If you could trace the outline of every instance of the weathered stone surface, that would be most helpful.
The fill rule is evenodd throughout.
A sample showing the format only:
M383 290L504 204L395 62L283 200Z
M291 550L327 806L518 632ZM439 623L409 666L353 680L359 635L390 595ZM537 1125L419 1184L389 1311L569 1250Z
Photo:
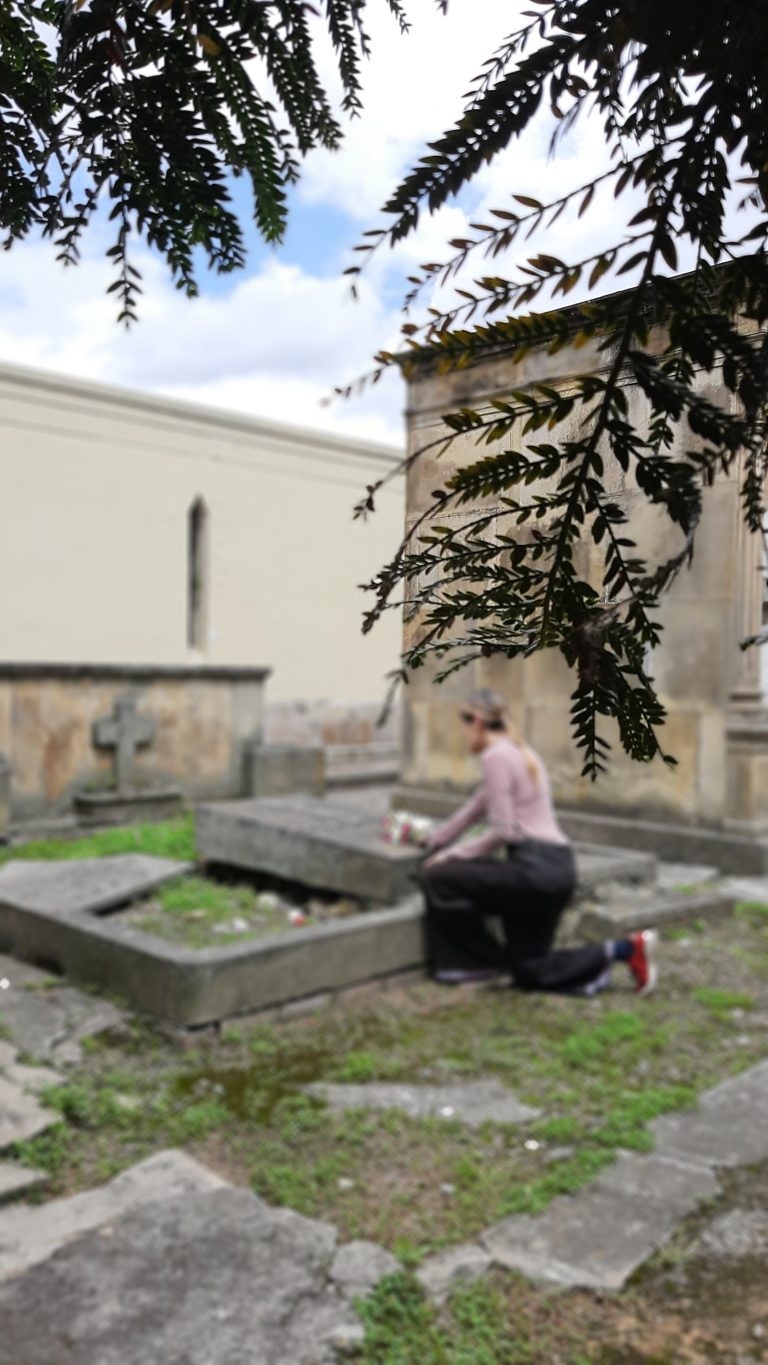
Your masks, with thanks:
M735 902L750 902L768 905L768 877L734 877L728 879L724 885Z
M287 797L199 806L196 815L197 846L201 857L210 862L245 868L297 881L309 887L332 890L366 899L393 903L412 890L419 857L413 848L387 845L380 837L378 826L367 810L341 809L333 803L306 796Z
M734 1208L716 1218L701 1232L696 1248L726 1260L750 1256L764 1257L768 1252L768 1211L764 1209L746 1209Z
M86 1233L54 1256L0 1289L0 1315L4 1324L4 1347L12 1359L35 1365L137 1365L159 1360L188 1365L286 1365L332 1365L337 1344L350 1334L359 1341L358 1321L353 1309L326 1276L336 1237L330 1225L268 1209L249 1192L223 1190L168 1199L134 1210L114 1224Z
M426 1259L417 1271L417 1278L427 1296L438 1303L443 1301L458 1284L472 1282L482 1276L492 1266L492 1259L488 1252L477 1243L467 1243L440 1253Z
M518 1271L535 1280L565 1285L619 1290L633 1271L669 1238L678 1222L719 1188L711 1170L655 1155L644 1157L624 1154L611 1170L575 1196L558 1196L540 1217L512 1216L487 1231L479 1241L496 1263Z
M717 867L711 864L664 861L658 863L657 876L657 885L662 890L670 890L681 886L696 887L703 887L720 879L720 873Z
M659 1152L689 1160L720 1166L748 1165L768 1158L768 1060L708 1091L702 1098L696 1112L664 1115L650 1125Z
M18 1275L51 1256L71 1240L92 1229L109 1225L133 1209L144 1205L151 1210L163 1199L188 1198L193 1194L226 1188L226 1182L182 1151L168 1150L157 1154L122 1173L107 1185L67 1198L58 1199L39 1206L15 1206L3 1211L0 1221L0 1281Z
M21 1085L11 1080L5 1075L0 1075L0 1151L14 1143L32 1138L57 1121L57 1115L41 1106L37 1099Z
M422 924L423 910L419 896L388 910L370 912L265 938L213 948L193 949L152 937L118 915L62 915L0 907L0 941L20 956L43 960L69 976L122 995L136 1007L186 1028L340 989L416 966L423 958ZM29 1000L25 1004L17 991L15 1010L27 1014L26 1031L39 1034L44 1024ZM74 1060L64 1033L61 1046L48 1053L59 1065ZM0 995L0 1013L5 1013L5 999Z
M605 903L588 907L579 916L579 933L589 937L616 938L652 925L661 928L672 925L692 923L700 919L715 919L727 917L733 910L733 897L715 883L710 889L692 894L664 892L658 896L633 897L616 891L607 894Z
M321 747L305 747L294 745L257 743L247 746L245 758L245 791L252 798L278 797L300 792L320 797L326 789L326 769L325 750Z
M17 1050L41 1061L64 1065L79 1061L81 1054L80 1040L116 1026L125 1016L113 1003L85 994L70 986L51 984L51 976L34 967L0 954L0 980L10 983L0 993L0 1018L10 1034L12 1055L6 1057L6 1062L13 1062ZM34 1068L33 1086L41 1074L39 1068Z
M399 1110L413 1118L441 1117L476 1127L486 1122L517 1124L537 1118L540 1111L522 1103L497 1080L478 1080L462 1084L420 1085L381 1083L350 1084L316 1083L307 1087L307 1092L323 1100L332 1108L338 1110L356 1109Z
M191 870L192 865L142 854L127 854L110 857L57 862L53 861L12 860L0 869L0 906L64 916L100 913L147 893L171 879Z
M25 1167L9 1161L0 1161L0 1205L11 1199L30 1193L46 1184L49 1178L46 1172L29 1167Z
M354 1241L344 1245L337 1251L330 1269L330 1277L341 1293L350 1299L367 1295L387 1276L400 1270L401 1266L396 1257L377 1244L366 1241Z

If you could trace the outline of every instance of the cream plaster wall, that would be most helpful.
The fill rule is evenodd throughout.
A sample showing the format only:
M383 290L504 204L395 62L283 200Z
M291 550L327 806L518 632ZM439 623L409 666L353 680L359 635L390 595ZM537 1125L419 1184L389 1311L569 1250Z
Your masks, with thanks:
M377 699L384 691L383 678L399 658L400 625L395 616L366 638L359 632L364 600L357 587L391 555L402 533L404 494L401 480L380 495L377 515L367 523L352 521L352 508L367 484L391 469L399 457L397 450L5 366L0 370L0 661L150 664L270 665L269 699ZM196 497L204 498L210 516L208 640L202 652L187 648L187 512Z

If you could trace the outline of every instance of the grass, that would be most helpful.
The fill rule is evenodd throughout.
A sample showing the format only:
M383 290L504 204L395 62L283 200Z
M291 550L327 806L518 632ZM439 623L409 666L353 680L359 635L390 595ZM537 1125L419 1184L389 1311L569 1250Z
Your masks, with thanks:
M161 1148L178 1144L272 1202L333 1221L345 1238L370 1238L394 1249L407 1265L415 1265L432 1250L470 1239L495 1220L514 1212L539 1213L557 1194L577 1191L623 1148L644 1151L652 1144L648 1125L657 1115L689 1106L701 1090L765 1055L768 1038L739 1011L767 1004L768 925L741 916L711 927L690 947L671 940L663 946L663 991L648 1001L621 989L593 1001L489 991L472 994L445 992L427 982L276 1027L232 1024L210 1043L182 1053L148 1027L135 1024L129 1037L99 1040L89 1048L75 1080L45 1096L62 1117L59 1127L18 1149L24 1159L52 1171L54 1194L86 1187ZM487 1124L471 1130L450 1119L413 1120L400 1113L332 1112L301 1089L313 1080L448 1082L495 1075L541 1115L519 1128Z
M0 864L15 859L49 860L62 859L66 860L102 857L128 853L141 853L185 861L195 861L196 855L192 815L185 815L169 821L128 826L100 831L86 836L72 839L56 838L32 841L0 849Z
M136 928L169 941L193 947L215 946L286 931L289 927L285 910L275 903L274 899L260 894L249 885L231 885L196 876L191 876L168 883L153 894L151 900L138 903L126 916Z

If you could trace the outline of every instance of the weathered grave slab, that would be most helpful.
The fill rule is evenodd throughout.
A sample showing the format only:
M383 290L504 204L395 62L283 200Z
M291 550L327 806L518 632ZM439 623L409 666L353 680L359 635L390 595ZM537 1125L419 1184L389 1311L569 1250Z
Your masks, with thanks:
M0 869L0 908L11 908L62 916L100 913L145 895L170 880L192 870L191 864L140 854L127 854L110 857L65 861L12 860Z
M497 1080L489 1079L456 1084L436 1085L419 1085L380 1083L350 1084L316 1083L305 1088L307 1093L325 1101L334 1110L358 1109L401 1111L411 1118L443 1117L475 1128L488 1121L503 1124L519 1124L539 1117L540 1111L521 1102Z
M170 1149L156 1154L124 1172L104 1186L69 1197L34 1206L16 1205L4 1210L0 1222L0 1281L16 1276L48 1258L69 1242L90 1230L111 1224L133 1209L146 1206L150 1211L164 1198L189 1198L192 1194L227 1188L226 1182L182 1151Z
M46 1172L27 1167L8 1161L0 1161L0 1206L10 1200L25 1194L29 1194L45 1185L49 1178Z
M701 919L721 919L731 915L735 901L731 893L716 883L711 888L694 894L666 891L659 895L646 893L635 895L617 888L607 892L605 903L590 906L581 911L578 921L578 933L590 938L616 938L652 926L659 929L684 924L692 924Z
M56 984L49 974L28 963L0 954L0 1015L3 1025L9 1032L11 1045L0 1041L0 1067L14 1062L17 1050L41 1062L51 1061L58 1065L72 1064L80 1060L82 1039L95 1035L120 1023L125 1016L113 1003L83 993L63 982ZM39 928L40 952L45 947L45 921ZM44 1072L43 1068L35 1067L33 1085Z
M351 1300L369 1294L382 1279L401 1270L401 1264L394 1255L377 1244L366 1241L354 1241L344 1245L337 1251L329 1271L330 1278L344 1296Z
M696 1248L725 1261L757 1256L764 1258L768 1253L768 1210L757 1208L750 1209L734 1208L718 1215L704 1228L697 1239Z
M0 1315L7 1358L32 1365L145 1365L152 1360L207 1365L215 1361L244 1365L333 1365L338 1338L361 1340L360 1323L352 1306L326 1276L337 1236L332 1226L292 1214L269 1210L248 1191L229 1189L161 1201L153 1207L136 1209L109 1228L88 1232L16 1281L0 1287Z
M477 1243L468 1243L450 1248L426 1259L416 1272L416 1277L427 1296L437 1303L443 1302L458 1284L473 1282L491 1269L493 1263L490 1254Z
M663 1115L652 1122L650 1129L655 1139L657 1152L687 1160L726 1167L751 1164L768 1159L768 1060L708 1091L702 1098L697 1109L691 1113Z
M41 1105L38 1100L21 1085L0 1074L0 1151L17 1142L27 1140L39 1134L58 1120L58 1116Z
M358 811L306 795L202 805L196 811L197 850L204 860L273 875L319 889L327 889L369 900L393 903L412 891L420 857L414 848L387 845L379 835L377 824L366 809Z
M514 1216L489 1229L478 1241L497 1264L519 1271L532 1279L571 1287L575 1286L619 1290L636 1268L670 1237L678 1223L703 1200L716 1194L718 1187L713 1171L704 1166L692 1165L654 1154L646 1158L624 1153L613 1168L578 1194L557 1197L540 1217Z
M330 1224L271 1207L249 1191L234 1189L182 1152L169 1151L141 1163L100 1189L33 1208L11 1207L0 1217L0 1319L3 1323L3 1349L10 1359L37 1365L142 1365L155 1360L201 1365L224 1360L230 1365L332 1365L338 1352L359 1346L365 1333L351 1302L399 1267L395 1257L374 1243L355 1242L339 1247L336 1229Z
M319 889L327 889L369 900L393 902L412 891L421 856L414 848L389 845L381 838L377 816L366 802L358 806L304 796L228 802L199 806L196 813L197 845L201 857L207 861L273 875ZM608 879L620 877L635 882L654 876L656 862L650 854L590 848L578 852L579 883L587 890Z
M212 948L194 949L169 943L121 921L120 914L105 916L44 914L0 907L0 943L22 957L42 958L58 971L124 996L132 1005L187 1028L332 991L418 966L423 959L421 902L414 900L390 910L372 912L300 929L289 928L277 936ZM10 1026L28 1035L41 1050L35 1053L59 1062L73 1060L57 1048L42 1052L50 1043L49 1026L37 1010L50 1002L17 992ZM0 997L0 1016L7 1017L4 998Z

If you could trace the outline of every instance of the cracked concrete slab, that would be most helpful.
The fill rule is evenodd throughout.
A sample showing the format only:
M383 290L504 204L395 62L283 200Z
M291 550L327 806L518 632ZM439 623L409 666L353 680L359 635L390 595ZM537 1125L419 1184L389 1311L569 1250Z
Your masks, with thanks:
M64 916L99 913L144 895L171 879L192 871L192 864L141 854L126 854L101 858L55 861L11 860L0 869L0 906Z
M324 1101L334 1110L362 1109L377 1110L398 1110L415 1119L442 1118L477 1127L486 1122L505 1124L519 1124L536 1119L541 1111L519 1101L513 1093L495 1079L453 1084L431 1085L380 1083L343 1084L317 1083L306 1087L306 1092Z

